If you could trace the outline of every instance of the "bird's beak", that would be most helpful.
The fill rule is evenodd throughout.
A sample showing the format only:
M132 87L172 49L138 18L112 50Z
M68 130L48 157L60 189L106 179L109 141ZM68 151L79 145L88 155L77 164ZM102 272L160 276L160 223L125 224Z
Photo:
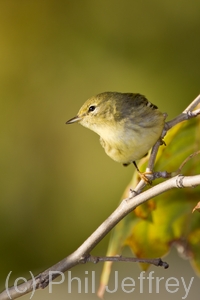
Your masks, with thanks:
M71 124L79 121L83 118L82 117L76 116L72 118L65 123L67 124Z

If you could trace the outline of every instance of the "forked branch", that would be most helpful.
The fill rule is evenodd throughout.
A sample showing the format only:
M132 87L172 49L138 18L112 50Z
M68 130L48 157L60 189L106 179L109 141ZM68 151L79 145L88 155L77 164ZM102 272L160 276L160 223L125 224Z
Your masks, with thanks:
M186 188L193 187L200 185L200 175L190 176L177 175L176 176L156 185L141 193L142 189L146 184L142 179L134 190L136 192L132 192L128 198L123 200L114 212L90 235L78 249L64 259L35 277L26 282L25 282L18 286L9 288L5 286L5 290L0 295L0 300L16 299L28 293L33 293L36 289L48 287L49 282L59 276L60 276L61 272L65 272L78 264L85 262L92 261L92 259L89 260L91 250L103 239L112 228L130 212L143 203L171 189L180 188ZM200 94L182 113L174 119L166 123L163 135L164 136L168 130L177 124L192 117L196 117L200 113L200 109L192 111L200 102ZM147 170L152 170L160 143L158 142L153 148L150 158ZM126 258L116 257L112 260L123 260ZM93 262L97 262L94 258ZM99 257L98 260L102 260Z

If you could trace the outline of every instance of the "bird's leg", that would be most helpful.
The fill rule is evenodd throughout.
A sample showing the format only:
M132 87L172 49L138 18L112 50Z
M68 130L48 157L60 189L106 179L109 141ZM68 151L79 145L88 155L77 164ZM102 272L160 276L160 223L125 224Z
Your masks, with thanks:
M151 172L143 172L145 173L140 172L140 171L135 161L133 161L133 163L141 179L142 179L147 183L151 185L153 183L145 176L149 174L150 175L153 173Z
M139 169L135 161L133 161L133 163L135 167L138 172L138 173L142 173L139 171Z

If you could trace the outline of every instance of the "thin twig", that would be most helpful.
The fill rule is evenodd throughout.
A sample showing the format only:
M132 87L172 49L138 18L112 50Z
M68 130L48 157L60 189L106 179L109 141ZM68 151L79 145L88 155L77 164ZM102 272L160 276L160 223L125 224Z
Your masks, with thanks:
M152 265L164 267L166 270L169 266L167 262L163 262L161 258L153 259L144 259L132 257L114 256L108 256L102 257L89 255L85 258L85 262L91 262L97 264L95 263L102 262L110 261L117 262L126 262L143 263L152 264Z
M189 113L187 112L192 111L198 106L196 105L200 104L200 93L188 106L183 112L184 113Z
M187 162L195 156L199 154L200 154L200 150L198 151L197 151L189 155L182 163L176 172L176 174L180 174L182 169Z

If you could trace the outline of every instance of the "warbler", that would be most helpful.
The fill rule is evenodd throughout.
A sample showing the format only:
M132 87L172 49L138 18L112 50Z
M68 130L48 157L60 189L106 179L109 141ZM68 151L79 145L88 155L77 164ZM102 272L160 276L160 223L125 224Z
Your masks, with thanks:
M139 172L135 161L144 157L160 137L164 126L165 118L164 114L158 110L157 106L148 101L144 96L138 93L104 92L88 99L83 105L76 116L66 122L66 124L69 124L77 122L97 133L100 137L100 142L104 149L107 155L117 162L121 163L126 166L133 162Z

